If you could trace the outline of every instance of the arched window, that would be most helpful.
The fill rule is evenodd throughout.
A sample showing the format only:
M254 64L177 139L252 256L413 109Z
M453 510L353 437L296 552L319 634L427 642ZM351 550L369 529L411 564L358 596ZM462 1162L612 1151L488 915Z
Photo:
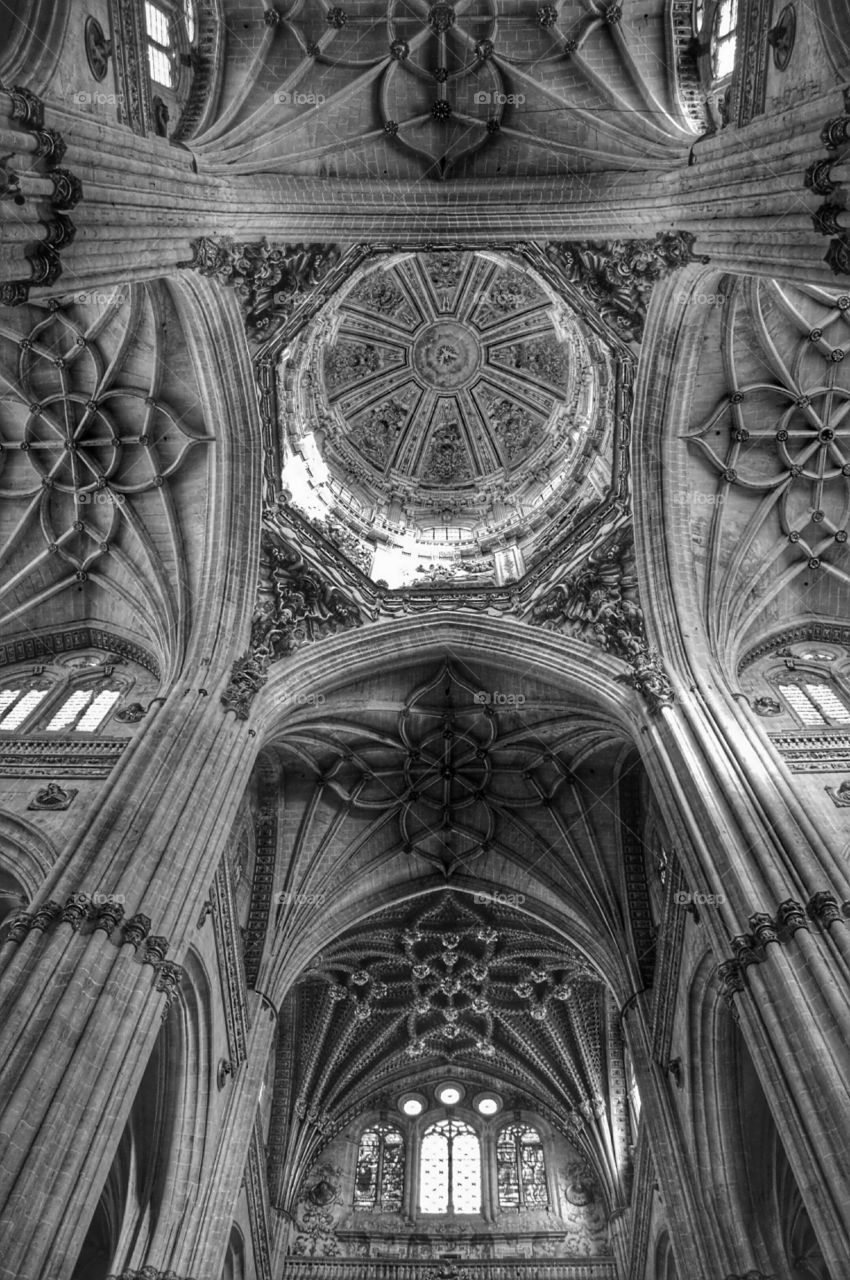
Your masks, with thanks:
M76 689L68 694L45 726L45 732L74 731L72 732L93 732L99 728L121 696L122 690L118 688L90 686Z
M716 81L720 81L732 75L734 68L737 40L738 0L719 0L714 13L710 43L712 77Z
M171 33L170 12L160 4L145 0L145 13L149 68L151 79L162 85L171 88L174 82L173 61L173 43Z
M451 1117L431 1125L422 1138L420 1173L420 1210L424 1213L479 1213L481 1209L481 1161L479 1140L474 1128Z
M384 1125L375 1125L363 1132L359 1146L355 1180L354 1209L363 1211L400 1212L403 1203L405 1148L403 1136L397 1128Z
M549 1201L543 1147L539 1133L531 1126L511 1123L500 1131L497 1144L497 1173L500 1209L510 1209L548 1207Z
M194 0L146 0L144 4L150 78L164 87L175 88L179 77L180 62L186 60L186 50L195 41L197 22Z
M812 673L798 675L791 679L783 679L778 685L779 691L791 709L805 726L850 725L850 709L836 691L835 686L824 677Z
M18 730L29 721L47 696L50 686L45 682L28 682L23 685L0 688L0 731Z

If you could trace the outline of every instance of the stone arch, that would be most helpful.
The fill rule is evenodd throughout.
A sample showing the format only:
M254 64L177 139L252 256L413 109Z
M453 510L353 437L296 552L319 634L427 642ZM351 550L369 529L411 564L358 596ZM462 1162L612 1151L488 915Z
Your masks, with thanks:
M241 1230L237 1225L233 1224L230 1234L221 1280L247 1280L246 1255L244 1237Z
M190 950L183 965L185 974L178 997L163 1024L142 1077L104 1187L82 1247L72 1280L100 1280L101 1263L118 1270L156 1264L165 1267L175 1246L174 1222L183 1217L202 1183L212 1136L208 1122L212 1077L211 1054L211 988L203 962L194 950Z

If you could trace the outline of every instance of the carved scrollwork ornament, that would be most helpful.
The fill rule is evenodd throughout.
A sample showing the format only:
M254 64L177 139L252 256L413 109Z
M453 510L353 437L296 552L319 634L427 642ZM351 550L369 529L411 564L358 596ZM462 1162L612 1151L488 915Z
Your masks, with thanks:
M843 918L841 908L835 896L827 891L820 891L812 896L807 905L807 910L810 917L815 920L828 930L834 923L839 922L843 923Z

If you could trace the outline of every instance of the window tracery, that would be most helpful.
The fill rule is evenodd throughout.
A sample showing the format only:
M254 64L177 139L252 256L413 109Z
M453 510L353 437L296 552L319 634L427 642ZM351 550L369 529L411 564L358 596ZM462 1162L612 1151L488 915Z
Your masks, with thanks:
M397 1212L401 1210L404 1190L405 1146L403 1135L394 1126L376 1125L364 1131L360 1138L355 1180L354 1208L361 1211Z
M450 1117L430 1126L423 1135L420 1162L420 1208L423 1213L479 1213L481 1209L481 1159L479 1138L474 1129L464 1122Z
M529 1125L511 1124L500 1130L497 1145L497 1168L499 1209L546 1208L549 1203L543 1145L538 1131Z
M824 675L813 672L791 676L785 675L777 681L778 690L793 713L805 726L844 726L850 724L850 708L833 683Z

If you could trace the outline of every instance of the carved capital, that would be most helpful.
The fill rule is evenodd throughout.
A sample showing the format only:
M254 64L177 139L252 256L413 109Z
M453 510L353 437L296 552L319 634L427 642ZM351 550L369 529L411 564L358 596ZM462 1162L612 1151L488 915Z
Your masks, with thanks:
M796 900L790 898L780 903L777 914L777 920L786 934L792 937L798 930L808 930L809 926L807 920L805 910L802 904Z
M92 910L92 901L89 895L82 893L75 893L68 898L61 914L61 922L70 924L73 931L77 932L89 918Z
M26 910L19 910L12 917L8 928L7 939L16 943L21 943L26 937L32 927L32 916L30 912Z
M110 937L116 926L121 922L124 915L124 906L115 901L110 900L96 905L94 916L94 927L95 931L103 930Z
M720 995L731 1005L735 995L745 991L744 969L736 958L722 963L717 969L717 973L720 983Z
M181 966L168 961L161 961L156 967L155 990L166 994L164 1017L176 997L185 972Z
M807 168L804 178L805 186L816 194L821 195L830 195L840 184L831 180L830 171L834 160L829 158L815 161Z
M32 915L31 929L44 932L61 917L63 908L60 903L50 900L34 908Z
M828 930L836 922L843 922L843 918L841 908L836 898L830 893L826 891L821 891L812 896L807 905L807 911L811 919L815 920Z
M850 138L850 115L838 116L827 121L822 128L820 136L825 148L831 151L837 149Z
M131 945L136 949L146 939L150 932L151 924L150 918L142 914L137 914L124 922L122 931L123 942Z
M832 240L824 259L835 274L850 274L850 238L845 234L840 237Z
M731 939L731 945L734 957L743 970L748 966L761 963L764 957L753 935L739 935Z
M768 913L754 913L749 917L748 921L757 945L762 948L771 943L780 943L780 932L773 918Z
M42 128L44 121L44 106L42 100L25 87L15 85L9 91L12 101L12 119L21 121L22 126L27 129L33 129Z
M150 935L145 939L142 963L156 966L163 962L166 954L169 948L169 942L164 936L158 935Z
M841 235L844 229L838 217L846 212L843 206L828 203L824 203L812 215L813 226L821 235Z

